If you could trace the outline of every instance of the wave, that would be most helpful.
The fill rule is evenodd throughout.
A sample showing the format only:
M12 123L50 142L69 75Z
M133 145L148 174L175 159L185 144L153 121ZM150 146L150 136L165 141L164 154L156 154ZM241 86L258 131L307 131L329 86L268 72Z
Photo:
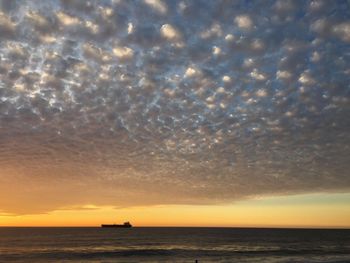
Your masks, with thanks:
M32 252L6 253L2 254L2 259L13 260L22 258L41 259L81 259L114 258L137 257L184 257L225 257L258 256L267 257L274 256L278 257L291 256L345 256L350 258L350 251L334 249L330 250L320 249L302 249L294 250L296 249L260 250L246 250L242 251L226 250L204 249L150 249L144 248L146 249L122 249L102 251L90 251L87 249L76 251L69 251L55 250Z

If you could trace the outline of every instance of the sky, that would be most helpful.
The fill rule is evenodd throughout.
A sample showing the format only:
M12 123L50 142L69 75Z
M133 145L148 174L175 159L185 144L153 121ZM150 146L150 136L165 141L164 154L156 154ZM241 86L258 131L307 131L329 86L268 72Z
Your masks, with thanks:
M101 220L134 220L140 225L313 226L350 226L350 7L349 1L225 1L104 0L100 1L57 0L39 1L30 0L10 1L2 0L0 4L0 225L77 225L85 216L87 225L99 224Z

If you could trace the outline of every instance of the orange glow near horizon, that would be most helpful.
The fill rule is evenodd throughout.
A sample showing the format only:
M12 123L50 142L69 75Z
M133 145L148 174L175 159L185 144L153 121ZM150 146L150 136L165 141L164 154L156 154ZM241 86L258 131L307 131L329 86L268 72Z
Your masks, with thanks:
M233 204L227 205L205 206L183 205L166 205L123 208L118 209L110 206L105 206L99 207L91 205L76 209L57 210L45 214L23 215L0 215L0 226L98 226L102 223L121 223L125 221L130 221L135 226L187 226L230 227L321 227L350 228L350 208L346 201L349 196L348 194L339 194L341 201L336 203L332 202L327 203L323 202L322 196L316 196L277 197L258 200L243 201ZM300 202L304 200L303 204Z

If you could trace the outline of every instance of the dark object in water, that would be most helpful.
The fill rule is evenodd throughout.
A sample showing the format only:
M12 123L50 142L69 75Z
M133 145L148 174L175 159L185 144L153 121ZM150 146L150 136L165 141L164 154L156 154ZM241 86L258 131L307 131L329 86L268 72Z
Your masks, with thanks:
M116 228L130 228L133 226L128 222L124 222L124 224L102 224L101 227L105 227Z

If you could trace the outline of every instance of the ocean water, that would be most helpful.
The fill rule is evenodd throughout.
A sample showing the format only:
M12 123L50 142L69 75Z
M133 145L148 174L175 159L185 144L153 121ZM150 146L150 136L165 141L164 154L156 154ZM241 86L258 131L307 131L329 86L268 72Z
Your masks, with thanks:
M0 262L194 262L198 259L198 263L205 262L350 262L350 230L285 229L258 229L236 228L141 228L136 227L129 229L92 228L0 228Z

